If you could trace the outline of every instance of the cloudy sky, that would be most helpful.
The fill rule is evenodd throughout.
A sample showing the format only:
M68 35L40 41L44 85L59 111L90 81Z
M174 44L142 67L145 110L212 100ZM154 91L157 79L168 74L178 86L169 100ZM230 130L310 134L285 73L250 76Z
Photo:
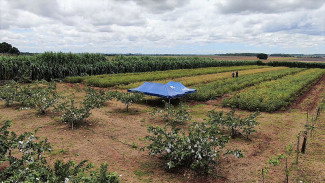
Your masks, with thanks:
M0 0L0 42L7 42L25 52L37 52L52 51L75 52L126 53L216 54L221 53L248 52L281 53L302 53L306 54L325 53L325 0Z

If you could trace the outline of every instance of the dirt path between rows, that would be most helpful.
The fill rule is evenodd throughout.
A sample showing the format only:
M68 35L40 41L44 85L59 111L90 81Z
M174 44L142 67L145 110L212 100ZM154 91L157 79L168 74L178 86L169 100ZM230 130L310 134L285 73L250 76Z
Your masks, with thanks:
M317 107L322 95L321 95L325 89L325 76L324 74L318 82L317 82L312 86L302 95L292 104L291 109L299 109L307 112L312 111Z

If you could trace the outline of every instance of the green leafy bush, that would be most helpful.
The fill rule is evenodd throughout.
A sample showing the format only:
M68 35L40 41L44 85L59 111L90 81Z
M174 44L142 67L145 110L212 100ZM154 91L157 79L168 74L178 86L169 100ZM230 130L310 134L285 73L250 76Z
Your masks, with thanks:
M233 109L229 112L225 116L223 112L217 112L213 110L208 112L208 116L209 118L207 120L211 126L219 126L224 129L227 129L233 138L234 137L238 136L240 134L244 136L248 139L248 136L253 133L256 132L255 127L259 124L256 120L257 115L259 115L259 113L253 113L248 116L249 117L243 118L238 117L240 116L235 116L235 110Z
M120 101L126 105L126 111L128 111L129 106L136 102L137 102L141 101L144 97L145 96L141 93L132 93L126 92L128 93L121 92L116 96L118 101Z
M104 182L117 183L119 180L115 172L107 172L107 164L102 164L101 167L100 172L96 171L91 171L89 170L95 166L92 164L87 162L87 160L82 161L76 165L74 161L69 161L65 164L62 160L57 160L53 168L49 165L48 165L45 157L47 152L51 152L51 146L47 139L42 140L34 134L38 131L36 130L34 133L26 132L20 135L9 131L8 129L11 125L11 121L5 121L5 125L0 128L0 165L4 162L9 162L9 165L2 171L0 171L0 180L5 183L14 182L45 182L52 183L65 182L80 183L78 182L87 183L99 183Z
M59 97L56 91L56 84L53 82L36 82L32 84L21 86L15 81L12 81L5 85L0 88L0 99L5 100L7 106L11 105L13 102L17 102L21 109L26 108L35 108L39 114L44 114L48 108L52 107L57 101Z
M5 102L5 106L10 106L15 101L16 101L19 94L19 85L18 83L14 81L10 81L9 83L5 84L5 85L0 87L0 100L4 100Z
M157 115L155 114L160 114L160 118L161 116L167 123L168 124L173 126L184 123L187 121L191 120L191 117L186 105L182 103L181 102L177 108L176 108L171 104L164 101L165 107L164 105L164 110L159 110L156 108L154 108L153 112L150 114L153 116Z
M150 135L146 136L146 139L151 142L151 143L143 149L149 149L149 154L153 156L162 156L166 160L165 167L168 169L172 169L184 167L190 168L202 173L207 173L211 171L216 163L216 161L222 155L231 153L238 157L242 157L243 155L240 150L222 152L223 149L229 140L229 136L220 135L219 129L206 123L198 123L196 122L188 127L188 135L183 131L181 129L172 127L169 130L169 126L165 125L163 128L158 126L156 127L151 126L147 128Z
M30 85L22 87L20 91L19 97L20 98L16 101L19 102L21 107L26 107L35 108L38 112L40 114L45 114L47 109L54 106L54 105L58 100L60 98L56 91L56 83L54 82L43 82L41 83L37 83Z
M84 98L83 104L90 108L99 108L109 99L110 99L106 94L104 90L95 90L94 88L90 87L89 87L85 89L86 93L85 100Z
M71 101L66 101L62 103L59 104L55 109L55 113L61 113L60 117L62 122L70 124L72 129L73 129L74 125L77 124L81 123L83 120L89 117L91 113L90 112L92 108L92 105L85 104L85 103L79 107L75 105L75 101L72 99L69 100Z

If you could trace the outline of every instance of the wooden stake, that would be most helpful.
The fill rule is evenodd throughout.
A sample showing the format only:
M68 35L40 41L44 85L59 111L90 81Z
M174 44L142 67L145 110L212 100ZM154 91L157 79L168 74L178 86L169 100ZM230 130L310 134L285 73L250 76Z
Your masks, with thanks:
M300 153L299 149L300 141L300 133L299 131L297 138L297 145L296 154L297 152L296 157L296 163L298 166L299 153Z
M301 153L305 154L306 149L307 137L307 131L304 131L303 137L304 137L302 145Z
M264 180L264 167L261 172L262 172L262 182L265 183Z
M288 160L286 156L286 183L289 183L289 177L288 164Z

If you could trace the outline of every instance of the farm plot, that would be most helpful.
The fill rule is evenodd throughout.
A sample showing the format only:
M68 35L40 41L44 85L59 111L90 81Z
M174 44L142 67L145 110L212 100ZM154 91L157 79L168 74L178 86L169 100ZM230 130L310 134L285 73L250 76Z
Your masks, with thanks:
M263 83L238 93L230 98L223 99L223 105L237 107L241 109L245 109L253 111L259 110L261 111L272 112L279 109L286 107L292 103L301 92L307 86L311 84L315 81L322 77L325 72L323 69L310 69L298 73L294 75L287 76L283 78L276 80Z
M245 66L223 67L214 67L194 69L183 69L164 71L149 72L141 73L114 74L108 75L89 76L85 77L66 77L65 81L74 83L77 82L83 82L90 85L94 86L103 87L110 87L118 85L124 85L136 82L143 81L151 81L165 79L170 78L170 79L188 76L208 74L231 71L236 70L243 70L250 69L263 68L266 66L249 65L251 66Z
M224 73L208 74L193 76L182 77L173 79L173 81L175 81L180 82L186 86L191 86L196 84L213 82L220 79L231 78L232 73L230 72L222 72ZM287 69L287 67L272 67L262 68L257 68L245 70L241 70L240 75L247 75L252 74L265 72L277 70ZM139 82L131 83L127 85L121 85L117 88L124 89L128 89L137 87L143 84L145 82L141 81L143 82ZM170 79L167 79L163 80L159 80L153 82L160 83L166 83L170 81Z
M206 101L211 99L215 99L216 97L220 97L225 94L240 90L249 86L254 86L252 85L258 84L264 81L274 80L282 77L288 75L303 71L305 69L299 68L291 68L289 69L277 70L264 73L260 73L248 75L236 78L228 78L213 82L206 84L202 84L191 86L199 91L196 93L192 94L187 97L190 99L200 101Z

